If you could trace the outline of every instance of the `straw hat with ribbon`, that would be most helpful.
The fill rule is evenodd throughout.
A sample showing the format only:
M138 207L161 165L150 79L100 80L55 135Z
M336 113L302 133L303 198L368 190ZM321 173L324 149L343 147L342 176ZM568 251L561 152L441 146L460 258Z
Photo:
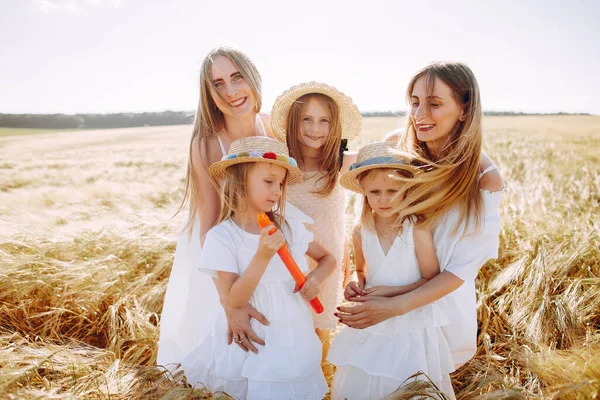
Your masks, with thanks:
M359 174L368 170L381 168L398 169L413 173L418 169L411 165L414 158L411 154L397 150L388 142L377 142L366 145L359 150L357 157L357 162L351 165L349 171L345 173L340 177L339 181L342 186L347 189L362 194L363 190L357 179Z
M336 102L339 110L339 115L342 131L342 139L351 139L357 136L362 128L362 116L357 106L353 103L351 98L347 96L333 87L322 83L314 82L309 82L294 86L282 93L276 100L273 106L271 114L271 124L274 135L285 144L286 140L287 121L290 109L293 103L306 94L317 93L328 96Z
M303 181L303 174L297 166L297 162L289 155L287 147L280 141L270 138L262 136L251 136L236 140L231 144L228 154L221 159L223 160L213 163L209 168L209 173L215 179L220 180L225 177L225 170L232 165L249 162L264 162L274 164L286 168L288 172L287 179L287 184L295 184Z

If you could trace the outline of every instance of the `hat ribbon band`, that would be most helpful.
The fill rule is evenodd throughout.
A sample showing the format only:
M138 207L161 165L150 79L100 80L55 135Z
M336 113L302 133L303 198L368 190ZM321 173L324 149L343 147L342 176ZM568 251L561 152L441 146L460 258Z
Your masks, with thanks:
M350 166L349 170L351 171L355 169L367 166L378 164L407 164L403 160L393 157L375 157L363 161L359 163L354 163Z

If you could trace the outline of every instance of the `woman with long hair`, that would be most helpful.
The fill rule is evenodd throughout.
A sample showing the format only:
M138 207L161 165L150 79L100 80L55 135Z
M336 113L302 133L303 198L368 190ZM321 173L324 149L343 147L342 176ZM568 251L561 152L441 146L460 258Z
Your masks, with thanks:
M410 81L406 93L410 108L405 129L399 136L398 147L413 154L425 172L406 182L406 195L397 201L394 209L402 216L414 216L418 222L416 226L433 232L436 251L442 272L415 290L390 298L365 295L355 299L358 303L351 307L340 307L339 319L343 324L359 329L374 325L393 317L403 315L448 295L452 306L448 308L448 316L451 322L444 330L457 368L475 355L477 330L475 288L474 281L480 268L488 259L497 257L500 231L499 203L504 189L503 179L492 162L482 151L482 109L477 81L471 69L465 64L454 62L433 62L417 72Z

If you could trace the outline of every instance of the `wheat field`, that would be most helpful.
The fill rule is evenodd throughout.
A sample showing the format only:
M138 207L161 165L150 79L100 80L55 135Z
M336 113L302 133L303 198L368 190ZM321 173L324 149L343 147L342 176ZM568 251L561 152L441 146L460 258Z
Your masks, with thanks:
M0 399L71 399L212 398L210 393L181 385L182 376L167 377L164 371L154 366L163 298L175 248L175 238L184 215L173 216L182 192L191 126L174 126L75 132L58 132L0 137ZM484 147L505 178L507 188L501 206L502 225L500 257L482 267L478 280L479 349L475 358L452 375L458 399L600 399L600 117L584 116L485 117ZM399 118L366 118L362 135L350 145L354 150L362 144L381 139L390 130L403 124ZM399 391L393 398L409 398L409 391Z

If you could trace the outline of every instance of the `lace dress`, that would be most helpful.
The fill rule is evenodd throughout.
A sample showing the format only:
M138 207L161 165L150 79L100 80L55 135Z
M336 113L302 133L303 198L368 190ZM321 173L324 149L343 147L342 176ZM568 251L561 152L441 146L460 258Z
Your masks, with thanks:
M314 225L306 227L314 233L314 240L321 245L334 256L337 261L337 266L333 273L322 285L319 298L324 307L324 312L318 315L313 313L315 328L328 329L335 329L337 325L337 318L333 315L336 307L340 305L343 297L343 271L342 267L344 255L345 233L345 215L346 195L342 186L338 182L331 193L324 197L313 192L324 184L326 179L318 180L327 173L323 172L305 172L303 183L287 187L287 200L314 220ZM314 269L317 264L314 260L308 259L310 270Z

